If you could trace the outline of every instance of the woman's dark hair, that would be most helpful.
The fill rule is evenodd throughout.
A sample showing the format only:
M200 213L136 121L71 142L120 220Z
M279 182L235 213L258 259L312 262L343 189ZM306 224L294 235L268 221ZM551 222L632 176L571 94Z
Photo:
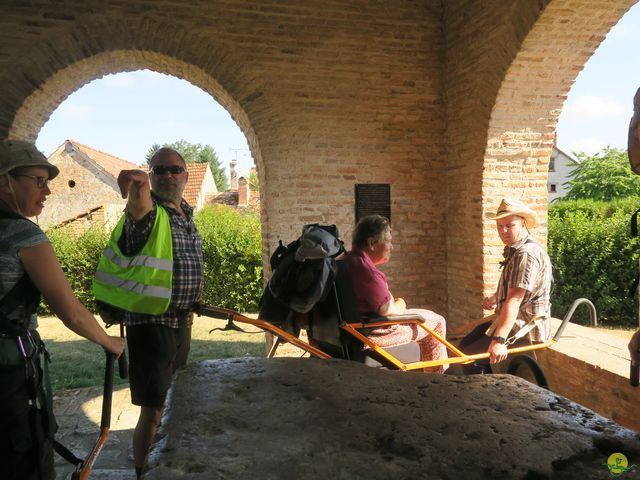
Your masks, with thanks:
M352 235L352 245L353 245L363 248L367 246L369 238L373 238L377 241L382 241L385 233L390 229L390 223L388 219L380 215L375 214L363 217L358 223L355 228Z

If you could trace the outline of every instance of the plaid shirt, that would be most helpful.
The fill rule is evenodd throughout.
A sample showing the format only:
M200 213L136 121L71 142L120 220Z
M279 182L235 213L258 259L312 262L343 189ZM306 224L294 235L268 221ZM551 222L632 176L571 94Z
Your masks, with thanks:
M159 315L142 314L130 312L125 312L124 319L126 325L130 326L153 323L173 328L178 328L186 323L191 326L193 316L190 310L192 306L200 297L203 285L203 265L202 240L193 221L193 210L183 199L180 206L186 215L186 219L171 207L164 207L169 215L172 239L173 257L173 274L171 303L167 312ZM159 199L152 194L154 203L152 211L143 219L137 222L127 214L122 236L119 241L119 246L125 255L134 255L142 249L148 238L155 220L156 212Z
M528 235L511 247L505 247L505 265L501 275L497 290L497 303L495 311L498 315L506 299L509 288L522 288L526 290L524 298L520 306L514 329L517 331L536 317L541 319L529 333L531 340L538 342L547 341L550 336L550 294L552 278L552 271L550 258L543 248Z

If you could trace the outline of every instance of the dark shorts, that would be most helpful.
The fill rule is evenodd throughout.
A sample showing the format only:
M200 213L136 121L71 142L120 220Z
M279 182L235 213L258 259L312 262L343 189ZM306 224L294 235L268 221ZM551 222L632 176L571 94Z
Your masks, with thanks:
M191 327L173 328L152 324L127 327L127 340L129 356L129 378L133 405L159 408L163 407L167 392L169 388L175 371L186 364L190 347L191 335Z

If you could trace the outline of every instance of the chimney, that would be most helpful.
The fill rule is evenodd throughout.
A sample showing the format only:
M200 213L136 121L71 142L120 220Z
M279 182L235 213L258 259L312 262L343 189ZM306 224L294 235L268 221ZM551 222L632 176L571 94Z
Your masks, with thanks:
M238 189L238 178L236 168L237 163L234 159L230 163L230 190L235 191L239 190Z
M238 207L247 207L249 203L250 193L249 184L248 179L244 176L240 176L237 182L238 186Z

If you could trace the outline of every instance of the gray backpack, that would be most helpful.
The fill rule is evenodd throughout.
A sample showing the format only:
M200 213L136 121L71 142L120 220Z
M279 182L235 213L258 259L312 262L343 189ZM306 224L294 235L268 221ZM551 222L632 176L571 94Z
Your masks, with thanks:
M308 313L316 303L324 299L330 289L337 270L335 258L345 251L343 244L338 238L338 231L335 225L325 226L317 224L304 225L301 237L285 247L281 245L272 256L272 263L273 273L267 287L272 296L292 310L301 313Z

